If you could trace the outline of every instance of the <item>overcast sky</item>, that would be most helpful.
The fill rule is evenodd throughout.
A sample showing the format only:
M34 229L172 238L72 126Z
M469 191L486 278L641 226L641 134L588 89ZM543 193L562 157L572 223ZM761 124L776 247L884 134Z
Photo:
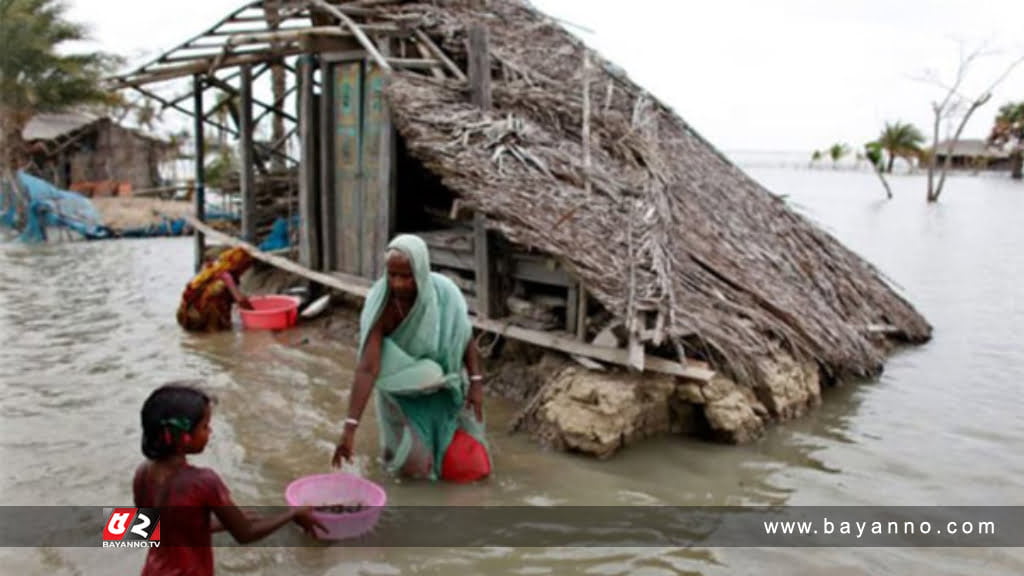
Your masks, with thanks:
M912 79L931 68L951 82L958 63L958 39L975 48L983 43L1003 52L986 58L972 68L964 92L975 95L996 77L1015 56L1024 55L1024 0L722 0L706 1L658 0L605 1L595 0L534 0L534 5L546 13L569 22L566 26L667 104L714 144L726 150L812 150L841 140L858 146L875 136L884 122L900 119L930 130L930 101L940 95L940 89ZM72 18L88 23L101 48L134 57L154 56L206 28L240 4L239 0L181 0L173 3L132 0L70 0ZM1009 99L1024 100L1024 66L1019 67L969 125L965 137L984 137L998 106Z

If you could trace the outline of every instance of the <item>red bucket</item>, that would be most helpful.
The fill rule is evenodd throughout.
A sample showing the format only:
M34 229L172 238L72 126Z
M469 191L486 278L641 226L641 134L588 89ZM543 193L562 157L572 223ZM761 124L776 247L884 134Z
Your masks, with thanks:
M461 430L457 430L444 456L441 473L442 479L457 483L469 483L489 476L491 472L491 465L489 456L484 446L469 434Z
M270 295L268 296L254 296L249 299L254 309L252 310L239 309L243 326L249 330L280 330L289 328L296 324L300 299L289 296Z

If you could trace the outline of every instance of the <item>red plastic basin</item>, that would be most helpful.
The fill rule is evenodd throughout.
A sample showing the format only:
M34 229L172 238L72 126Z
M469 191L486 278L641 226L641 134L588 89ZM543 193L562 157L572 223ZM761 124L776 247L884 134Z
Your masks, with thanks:
M252 330L279 330L286 329L295 325L297 319L300 300L296 297L276 295L254 296L249 299L254 309L252 310L239 309L241 320L245 329Z

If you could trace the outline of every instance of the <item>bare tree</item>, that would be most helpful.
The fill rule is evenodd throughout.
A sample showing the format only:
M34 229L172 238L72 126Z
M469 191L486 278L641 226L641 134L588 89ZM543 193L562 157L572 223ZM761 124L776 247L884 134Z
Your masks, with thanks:
M932 72L918 79L942 88L946 94L941 101L932 101L933 122L932 146L928 161L927 202L932 203L938 201L943 189L944 183L952 162L952 153L968 122L975 111L986 104L992 98L992 91L1010 75L1017 66L1024 62L1024 56L1017 58L984 90L972 97L964 95L961 90L970 67L980 58L993 55L983 46L965 55L964 43L960 43L960 60L954 80L952 84L945 84ZM938 150L940 131L943 119L948 121L950 126L957 124L952 136L947 138L943 166L938 167ZM938 170L938 180L936 184L936 174Z

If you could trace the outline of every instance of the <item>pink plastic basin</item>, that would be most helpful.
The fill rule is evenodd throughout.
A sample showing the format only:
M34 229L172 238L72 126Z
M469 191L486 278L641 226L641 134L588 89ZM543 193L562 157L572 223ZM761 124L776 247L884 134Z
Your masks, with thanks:
M254 296L249 298L254 310L239 309L242 323L245 328L251 330L279 330L288 328L295 325L298 314L299 299L291 296L270 295L266 296Z
M318 538L325 540L340 540L357 537L371 531L377 523L387 500L386 493L380 486L366 479L344 472L306 476L293 481L286 489L285 496L288 506L323 506L358 503L367 507L360 511L349 513L331 513L314 511L314 515L327 529L327 533L322 533L318 528Z

